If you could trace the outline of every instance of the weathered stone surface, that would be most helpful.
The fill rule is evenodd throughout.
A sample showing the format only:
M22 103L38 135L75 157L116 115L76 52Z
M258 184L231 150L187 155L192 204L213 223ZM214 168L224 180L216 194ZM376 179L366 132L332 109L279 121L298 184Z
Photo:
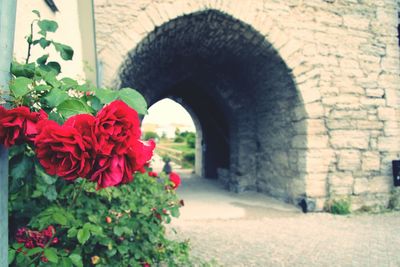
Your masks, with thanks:
M372 193L381 193L390 192L390 191L392 187L392 179L391 181L390 177L384 176L375 176L377 177L373 177L369 182L369 192Z
M392 152L399 151L400 145L399 139L397 136L393 137L392 136L390 137L379 137L378 140L378 147L380 151L388 151Z
M385 107L379 107L378 110L378 116L380 120L399 120L399 118L400 117L396 116L396 110L395 108Z
M151 105L167 95L181 100L199 119L204 137L198 143L205 142L203 158L216 168L228 170L233 187L239 190L253 188L284 199L293 200L299 195L310 194L322 204L329 193L343 195L356 193L356 201L370 203L384 199L376 196L390 193L381 178L374 180L371 175L390 178L390 161L400 153L400 97L399 54L397 34L397 0L362 1L350 0L327 3L323 1L266 1L256 0L235 4L231 1L160 0L152 1L107 0L95 2L97 41L99 60L103 63L104 85L121 87L130 86L142 92ZM350 172L356 176L353 189ZM326 178L315 179L315 174Z
M332 195L348 195L352 193L352 188L354 181L354 179L352 175L347 173L336 173L338 174L334 174L329 178L330 184L329 190Z
M354 179L354 186L353 193L357 195L369 192L369 180L366 178L358 178Z
M380 156L379 152L375 152L367 151L369 152L364 152L362 155L362 170L365 171L379 171L380 169Z
M343 150L339 152L338 170L348 171L359 170L361 166L361 153L357 150Z
M331 145L335 148L350 148L367 149L369 145L369 133L364 131L348 130L335 130L331 131Z

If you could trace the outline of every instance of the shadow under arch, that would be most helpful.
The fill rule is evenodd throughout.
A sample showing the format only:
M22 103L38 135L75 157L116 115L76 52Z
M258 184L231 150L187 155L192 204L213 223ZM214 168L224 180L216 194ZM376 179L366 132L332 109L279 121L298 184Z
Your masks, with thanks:
M217 10L205 10L176 18L158 27L137 45L127 56L120 70L120 87L133 87L142 93L150 105L164 98L180 99L197 116L203 132L203 143L204 175L210 178L218 178L234 191L255 190L292 202L305 195L305 157L307 145L306 121L296 114L305 114L304 108L289 68L266 38L249 25Z

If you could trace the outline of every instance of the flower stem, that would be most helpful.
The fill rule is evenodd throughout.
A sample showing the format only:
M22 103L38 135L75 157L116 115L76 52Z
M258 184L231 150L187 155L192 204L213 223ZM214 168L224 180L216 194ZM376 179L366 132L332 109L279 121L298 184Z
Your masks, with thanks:
M31 50L33 39L33 25L36 20L35 20L31 23L30 28L30 35L28 37L28 48L27 57L25 63L26 64L28 64L30 56L31 56Z

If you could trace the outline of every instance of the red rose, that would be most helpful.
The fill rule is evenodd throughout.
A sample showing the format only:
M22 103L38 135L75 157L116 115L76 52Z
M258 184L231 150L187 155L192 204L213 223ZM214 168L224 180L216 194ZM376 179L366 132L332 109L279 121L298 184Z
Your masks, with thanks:
M36 231L30 230L24 227L17 230L16 237L16 241L19 243L24 243L25 247L30 249L35 247L39 247L44 248L49 242L53 237L55 234L55 229L53 226L49 226L49 227L41 231ZM55 244L58 243L58 238L54 238L51 242L51 244Z
M116 100L102 108L96 116L94 131L96 138L96 150L100 153L106 155L111 155L112 153L121 154L125 152L132 139L139 139L141 134L139 117L137 112L122 101L120 100Z
M89 146L94 147L93 142L94 137L93 130L94 130L95 118L93 115L87 114L79 114L74 116L73 116L66 120L63 126L70 126L78 130L78 131L82 136L84 141L87 143L86 146L87 147Z
M115 155L109 156L99 157L96 161L95 166L95 170L91 176L90 180L98 183L98 188L105 188L111 186L115 186L121 184L123 180L130 179L125 176L132 176L132 172L127 169L126 160L124 155Z
M92 168L92 164L93 160L88 152L90 148L85 147L85 143L81 135L76 128L67 125L62 127L53 121L48 121L39 124L39 133L35 139L36 155L39 161L47 173L51 175L57 175L67 180L72 180L81 177L86 177L86 176Z
M152 157L155 146L155 142L152 140L147 141L147 142L139 140L136 140L132 141L128 148L127 152L128 156L128 161L133 171L140 171L143 173L145 172L145 168L144 168L148 163Z
M179 175L173 172L172 171L169 175L169 178L170 180L173 184L173 189L174 189L178 188L181 183L181 179Z
M39 121L47 120L48 116L42 109L38 112L31 112L29 108L25 106L15 108L10 110L6 110L5 108L0 106L0 143L6 146L6 147L10 147L15 144L20 144L27 141L34 141L38 131L37 125Z
M104 188L118 185L122 183L128 183L132 181L134 172L139 170L144 172L144 165L151 159L155 145L153 141L148 142L143 142L139 140L133 139L126 149L126 154L114 154L111 156L98 156L95 162L93 174L91 176L90 180L97 183L99 188Z

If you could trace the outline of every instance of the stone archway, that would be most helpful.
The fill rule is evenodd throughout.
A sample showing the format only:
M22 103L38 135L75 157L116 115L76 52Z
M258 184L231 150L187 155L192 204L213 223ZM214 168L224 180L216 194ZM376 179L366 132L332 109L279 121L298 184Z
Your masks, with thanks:
M291 202L306 195L306 185L304 172L305 156L307 146L306 121L297 114L306 114L289 68L265 37L250 26L228 15L216 10L207 10L179 17L158 27L139 43L134 50L130 51L120 71L119 87L132 87L140 91L145 97L150 105L165 97L180 98L199 119L203 135L204 173L206 177L222 179L233 191L257 190Z

